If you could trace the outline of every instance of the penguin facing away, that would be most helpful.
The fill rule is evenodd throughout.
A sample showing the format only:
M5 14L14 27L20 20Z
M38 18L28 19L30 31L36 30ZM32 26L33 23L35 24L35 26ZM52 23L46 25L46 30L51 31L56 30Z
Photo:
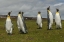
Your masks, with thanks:
M27 28L25 21L24 16L23 17L24 12L22 12L22 20L24 24L24 27L26 31L27 34L27 31L28 33Z
M18 14L17 22L18 28L20 32L21 33L26 34L27 32L27 28L24 20L23 13L24 12L21 13L20 11Z
M56 9L55 19L56 27L57 29L61 29L62 27L61 22L61 18L59 13L59 9Z
M12 11L7 13L9 14L7 15L5 27L6 27L6 31L8 34L12 34L12 27L13 25L11 21L10 15Z
M50 5L47 9L47 13L48 25L48 30L51 30L52 28L53 20L53 16L50 10Z
M37 17L37 21L36 21L39 28L37 29L42 29L42 21L41 12L39 10Z

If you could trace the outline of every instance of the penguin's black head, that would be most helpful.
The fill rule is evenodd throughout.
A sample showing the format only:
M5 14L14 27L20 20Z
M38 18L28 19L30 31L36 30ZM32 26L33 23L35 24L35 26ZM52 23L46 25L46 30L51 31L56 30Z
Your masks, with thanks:
M38 13L39 14L41 14L40 10Z
M9 14L7 15L11 16L10 15L12 11L7 13Z
M57 12L59 12L59 9L56 9Z
M24 14L24 12L21 13Z
M21 11L18 13L21 14Z
M50 10L50 6L46 9L49 10Z

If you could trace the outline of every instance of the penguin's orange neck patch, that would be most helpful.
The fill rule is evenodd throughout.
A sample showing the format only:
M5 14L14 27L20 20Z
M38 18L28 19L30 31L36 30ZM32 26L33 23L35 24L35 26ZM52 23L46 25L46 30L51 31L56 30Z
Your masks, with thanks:
M21 14L18 14L19 17L21 17Z
M56 14L59 14L59 12L56 12Z
M50 10L47 10L49 15L50 11Z
M40 15L39 13L38 15Z
M10 16L7 16L7 21L10 21Z
M39 14L38 14L39 16L41 15Z
M18 14L18 16L21 16L21 14Z
M10 19L10 16L9 16L6 18Z
M50 10L46 10L49 12L50 12Z
M20 15L22 14L18 14L18 16Z

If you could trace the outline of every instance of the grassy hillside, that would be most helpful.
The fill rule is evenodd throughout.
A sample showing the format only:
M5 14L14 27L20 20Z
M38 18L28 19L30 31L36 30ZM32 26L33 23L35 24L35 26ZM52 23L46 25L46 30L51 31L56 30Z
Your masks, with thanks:
M53 28L52 26L53 30L47 30L47 23L44 19L43 21L43 25L42 29L36 29L39 27L36 25L36 21L34 20L27 20L25 21L27 26L28 32L28 34L19 34L19 33L16 23L16 19L12 19L13 25L14 31L13 29L13 34L11 35L7 35L7 34L4 27L5 21L5 19L0 19L0 42L64 42L64 21L62 21L63 28L62 29L58 29L58 31L55 27L55 24L53 24Z

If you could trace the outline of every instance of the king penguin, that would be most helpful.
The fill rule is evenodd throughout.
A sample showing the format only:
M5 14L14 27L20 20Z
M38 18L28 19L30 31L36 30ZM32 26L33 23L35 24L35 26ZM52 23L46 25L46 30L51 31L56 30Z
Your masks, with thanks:
M27 32L27 28L25 22L23 15L24 12L21 13L20 11L18 14L17 22L18 28L20 32L21 33L26 34Z
M7 15L5 27L6 27L6 31L8 34L12 34L12 27L13 25L11 21L10 15L12 11L7 13L9 14Z
M61 18L59 13L59 9L56 9L55 19L56 27L57 29L61 29L62 27L61 22Z
M48 25L48 30L51 30L52 28L53 20L53 16L50 10L50 5L47 9L47 13Z
M40 27L37 29L42 29L42 19L41 12L39 10L37 17L37 21L36 21L38 26Z

